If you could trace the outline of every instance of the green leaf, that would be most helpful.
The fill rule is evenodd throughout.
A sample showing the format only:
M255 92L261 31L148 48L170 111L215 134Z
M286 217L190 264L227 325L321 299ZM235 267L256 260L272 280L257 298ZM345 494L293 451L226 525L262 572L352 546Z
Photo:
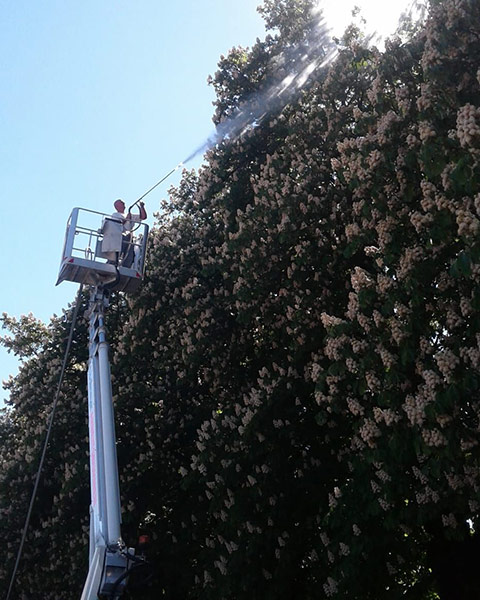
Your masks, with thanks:
M337 361L336 360L328 369L328 374L333 375L335 376L344 374L346 370L346 368L343 362Z
M471 275L471 259L469 255L465 252L461 252L458 256L456 260L451 264L450 269L450 273L453 277L458 278L463 276L467 277Z
M367 389L367 385L365 380L363 378L358 384L358 391L360 395L364 395Z
M326 414L323 411L316 414L315 419L316 423L320 426L322 426L327 422L328 418Z
M404 366L410 363L415 360L415 353L408 342L401 347L400 352L400 358L402 366Z

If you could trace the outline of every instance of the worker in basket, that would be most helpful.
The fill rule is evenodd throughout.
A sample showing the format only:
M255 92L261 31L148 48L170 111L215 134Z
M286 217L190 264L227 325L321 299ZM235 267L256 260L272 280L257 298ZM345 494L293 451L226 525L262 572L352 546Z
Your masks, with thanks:
M121 265L128 268L132 266L134 259L133 229L136 224L147 218L145 207L143 202L139 202L139 215L132 215L130 211L125 215L125 203L120 198L114 202L115 211L110 217L106 217L103 228L102 255L108 259L108 263L117 265Z

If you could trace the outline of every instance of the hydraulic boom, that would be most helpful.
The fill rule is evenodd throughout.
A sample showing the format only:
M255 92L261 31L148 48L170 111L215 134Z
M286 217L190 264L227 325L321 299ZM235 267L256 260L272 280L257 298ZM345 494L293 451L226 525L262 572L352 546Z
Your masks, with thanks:
M117 599L121 597L125 588L130 564L135 560L134 551L125 547L120 535L121 513L112 398L109 353L105 327L104 312L108 304L108 295L102 286L96 286L91 293L89 314L88 410L90 458L90 479L91 487L89 571L82 595L80 600L95 600L99 598Z

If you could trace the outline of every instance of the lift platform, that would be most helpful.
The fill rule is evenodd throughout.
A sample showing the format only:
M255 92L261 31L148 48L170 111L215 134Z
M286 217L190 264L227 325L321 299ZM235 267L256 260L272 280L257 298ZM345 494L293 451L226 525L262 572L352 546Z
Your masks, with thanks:
M121 537L121 514L109 353L105 323L105 311L108 306L111 291L133 292L140 286L143 278L148 229L147 225L136 219L127 220L119 213L109 215L81 208L74 208L68 220L62 257L57 285L65 280L88 285L90 289L89 319L88 404L91 497L90 514L90 537L89 570L80 600L117 600L122 597L132 571L146 564L142 557L136 556L134 548L127 548Z
M67 224L64 245L57 284L67 280L94 286L105 285L112 291L133 292L139 287L143 279L146 248L148 233L148 226L142 222L134 223L131 238L125 246L123 254L119 255L118 260L112 261L102 249L105 227L112 218L110 215L77 207L73 209Z

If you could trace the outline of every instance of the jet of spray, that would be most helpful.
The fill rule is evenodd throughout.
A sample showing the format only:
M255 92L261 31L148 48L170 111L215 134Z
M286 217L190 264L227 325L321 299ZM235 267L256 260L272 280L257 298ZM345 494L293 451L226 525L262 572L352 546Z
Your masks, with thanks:
M295 46L290 47L271 59L270 69L281 71L283 75L281 79L269 84L264 90L254 94L244 101L236 110L232 116L220 122L213 133L182 162L186 164L197 156L225 141L235 141L248 131L255 128L268 116L274 112L282 110L285 106L297 97L314 72L330 64L338 52L336 46L333 42L321 14L316 24L304 39Z
M220 122L213 133L197 148L136 201L131 208L137 204L148 194L180 168L195 158L225 141L233 142L249 131L260 125L265 118L274 112L279 111L296 98L314 73L330 64L338 52L322 16L320 10L317 22L297 45L292 45L271 59L270 70L282 73L282 78L267 85L264 90L250 96L236 109L232 116Z

